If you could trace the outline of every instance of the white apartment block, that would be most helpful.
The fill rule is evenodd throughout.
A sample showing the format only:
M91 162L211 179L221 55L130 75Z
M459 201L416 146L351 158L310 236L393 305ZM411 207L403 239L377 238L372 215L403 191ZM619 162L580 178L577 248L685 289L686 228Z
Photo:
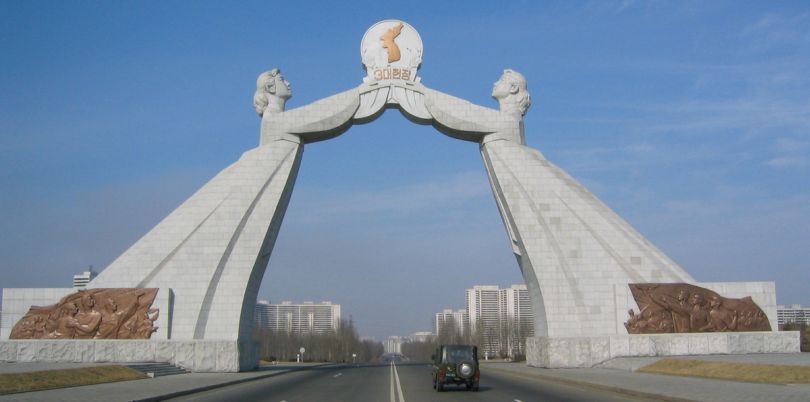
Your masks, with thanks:
M471 328L474 332L479 326L483 325L483 328L497 327L500 320L500 314L501 310L500 301L500 290L498 286L485 286L477 285L470 289L466 289L466 306L470 320Z
M402 344L408 340L406 337L396 336L390 336L383 342L384 348L385 353L401 354L401 350Z
M777 305L777 320L779 326L789 323L793 323L810 325L810 307L804 308L799 304L793 304L789 305Z
M448 325L452 325L452 327L457 329L461 335L464 335L466 330L470 329L470 321L468 311L463 309L454 311L450 309L445 309L441 312L435 314L434 323L435 334L440 334Z
M431 332L423 331L421 332L417 332L409 336L409 340L412 342L426 342L434 340L436 338L436 334L435 334Z
M268 301L258 301L255 308L255 323L257 328L296 333L313 333L317 334L336 331L340 323L341 317L341 305L325 301L317 304L308 300L301 304L294 304L290 301L284 301L280 304L272 304Z
M528 291L526 285L512 285L510 288L500 289L501 317L505 316L512 319L515 324L525 327L530 330L531 334L526 336L533 336L534 328L534 315L531 306Z
M526 285L512 285L511 287L502 289L497 286L482 286L478 285L466 291L466 304L471 326L474 330L478 324L495 325L507 319L524 325L529 324L533 331L534 316L531 307L528 291Z
M88 270L81 273L73 276L73 289L82 289L86 287L88 283L98 275L98 273L94 271L91 265Z
M401 354L402 346L404 343L413 342L428 342L433 340L436 338L436 334L429 332L417 332L408 336L389 336L383 343L385 353Z
M526 285L512 285L511 287L502 289L497 286L487 286L477 285L466 291L466 304L472 331L480 332L484 339L483 352L489 355L494 355L505 349L510 356L516 353L524 353L525 339L534 335L534 318Z

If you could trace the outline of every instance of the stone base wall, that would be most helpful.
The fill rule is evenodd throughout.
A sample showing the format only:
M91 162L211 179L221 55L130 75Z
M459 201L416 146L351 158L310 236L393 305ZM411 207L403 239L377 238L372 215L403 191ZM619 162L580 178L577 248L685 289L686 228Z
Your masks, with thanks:
M798 331L784 331L782 332L735 332L635 335L618 335L608 336L555 338L541 337L528 338L526 342L527 364L534 367L562 368L590 367L613 358L622 357L697 355L716 354L785 353L800 353L800 339Z
M103 363L168 362L195 372L235 372L252 370L258 366L258 345L252 342L243 342L223 340L2 340L0 344L0 361L9 362L62 362Z

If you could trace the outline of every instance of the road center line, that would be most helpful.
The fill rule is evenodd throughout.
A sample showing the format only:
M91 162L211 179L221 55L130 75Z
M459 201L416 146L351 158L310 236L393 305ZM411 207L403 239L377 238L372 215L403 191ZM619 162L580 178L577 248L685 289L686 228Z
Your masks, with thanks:
M402 388L396 367L396 366L392 361L392 364L396 381L396 383L399 399L400 402L405 402L405 398L404 397Z
M394 365L392 361L390 368L390 402L397 402L396 399L395 390L394 369Z

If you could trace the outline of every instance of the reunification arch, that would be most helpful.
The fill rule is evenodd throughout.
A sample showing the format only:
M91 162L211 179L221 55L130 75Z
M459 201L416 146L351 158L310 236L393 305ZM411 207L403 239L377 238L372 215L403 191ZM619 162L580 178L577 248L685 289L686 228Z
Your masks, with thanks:
M523 75L507 69L492 91L499 109L482 107L423 86L416 73L422 61L422 42L415 29L403 21L385 20L370 27L363 39L360 52L367 74L360 86L289 111L285 110L285 102L291 95L290 86L277 69L259 75L254 103L262 120L259 146L244 153L239 160L224 169L101 272L89 288L170 288L173 298L168 339L180 342L223 342L238 355L228 364L215 363L216 371L244 370L255 366L257 360L251 338L255 299L289 202L306 144L333 138L356 124L371 122L387 108L397 107L413 122L432 125L450 137L479 143L482 159L517 262L528 288L535 317L535 337L529 341L529 364L543 366L578 366L594 360L583 348L591 350L605 337L627 334L623 325L627 309L635 306L625 290L629 283L694 283L694 279L573 178L545 158L538 150L525 146L523 117L532 102ZM580 352L571 352L571 339L588 340L577 344Z

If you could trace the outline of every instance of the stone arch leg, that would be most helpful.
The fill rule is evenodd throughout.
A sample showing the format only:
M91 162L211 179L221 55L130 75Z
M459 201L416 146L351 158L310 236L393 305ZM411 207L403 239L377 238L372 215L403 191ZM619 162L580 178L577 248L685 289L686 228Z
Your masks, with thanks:
M510 141L498 140L485 143L480 148L498 206L529 291L535 316L535 336L542 339L616 335L624 328L618 320L626 310L626 306L616 304L616 286L626 287L628 283L660 282L678 282L693 283L694 279L570 176L544 158L538 150Z
M171 288L174 296L170 329L171 339L179 341L226 341L238 345L238 354L225 361L218 356L214 367L204 367L210 371L233 371L249 368L258 363L251 355L251 332L255 299L291 196L303 152L303 144L280 140L245 152L239 160L222 171L107 267L89 286L94 288L107 287L144 287Z
M483 146L481 152L491 187L514 254L528 290L534 319L534 336L547 336L548 330L542 291L530 259L525 257L526 251L520 238L520 233L511 210L505 205L506 199L500 182L488 153Z

